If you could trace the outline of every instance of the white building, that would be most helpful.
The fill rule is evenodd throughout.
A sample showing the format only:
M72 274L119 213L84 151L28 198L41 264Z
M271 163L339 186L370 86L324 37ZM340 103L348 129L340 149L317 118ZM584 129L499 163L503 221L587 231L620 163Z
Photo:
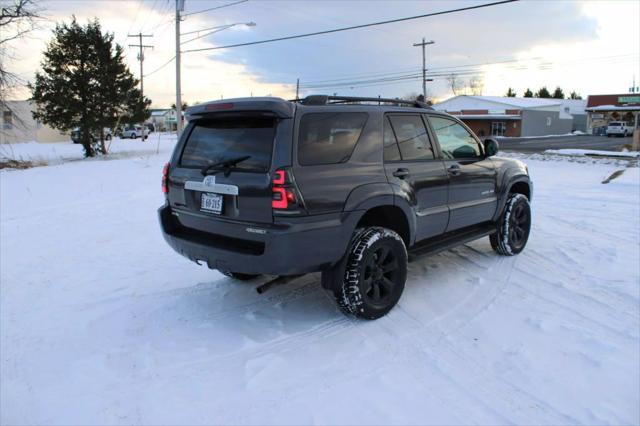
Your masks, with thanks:
M587 101L557 99L459 95L434 105L434 109L447 112L458 117L468 125L478 136L506 136L510 137L531 136L538 136L569 133L575 130L586 131L586 115L584 109Z
M151 109L151 115L148 121L154 124L156 131L176 131L176 113L174 109Z
M69 133L63 133L34 119L32 115L34 104L30 101L24 100L22 101L6 101L0 116L0 143L18 143L35 141L36 142L71 142Z

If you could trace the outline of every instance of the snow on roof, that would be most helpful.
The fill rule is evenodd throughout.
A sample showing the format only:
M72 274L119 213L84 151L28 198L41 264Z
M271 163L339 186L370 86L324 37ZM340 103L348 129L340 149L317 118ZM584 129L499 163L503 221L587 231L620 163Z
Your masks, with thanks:
M166 113L170 111L169 109L163 109L161 110L152 110L151 112L151 116L162 116L166 114Z
M504 97L494 96L478 96L460 95L434 105L434 109L441 110L457 111L462 110L485 109L496 109L487 104L500 104L503 108L526 109L553 106L557 106L561 105L561 100L557 99L535 98Z
M562 99L559 100L563 107L563 109L569 108L568 112L573 115L578 114L585 114L586 105L588 101L580 99L581 100L573 99Z
M473 96L474 98L487 101L499 103L521 108L533 108L540 107L557 105L561 103L559 99L534 98L512 97L486 96Z
M640 110L640 106L626 106L604 105L599 105L601 106L597 106L588 108L588 111L636 111Z

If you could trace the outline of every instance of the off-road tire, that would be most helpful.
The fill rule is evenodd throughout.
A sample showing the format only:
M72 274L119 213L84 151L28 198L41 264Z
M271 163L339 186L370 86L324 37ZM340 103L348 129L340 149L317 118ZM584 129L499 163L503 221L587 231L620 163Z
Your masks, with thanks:
M333 286L333 294L340 309L346 314L366 319L377 319L387 314L397 303L403 292L407 274L407 253L405 245L401 237L395 232L389 229L380 227L357 228L344 260L337 267L339 271L334 271L335 282Z
M248 274L240 273L229 271L220 271L222 274L230 278L235 279L241 281L248 281L258 277L260 275L254 274Z
M507 201L504 212L497 224L497 233L490 235L490 242L493 249L500 255L509 256L515 255L521 252L525 247L530 233L531 221L531 211L528 199L524 194L511 194Z

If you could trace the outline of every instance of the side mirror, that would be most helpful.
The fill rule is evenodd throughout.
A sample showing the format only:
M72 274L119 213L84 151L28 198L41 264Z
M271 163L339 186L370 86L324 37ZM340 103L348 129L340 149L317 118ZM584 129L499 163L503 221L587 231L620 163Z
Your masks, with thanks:
M499 146L497 141L496 140L491 138L488 138L484 140L484 145L485 157L489 157L493 156L497 154L499 150Z

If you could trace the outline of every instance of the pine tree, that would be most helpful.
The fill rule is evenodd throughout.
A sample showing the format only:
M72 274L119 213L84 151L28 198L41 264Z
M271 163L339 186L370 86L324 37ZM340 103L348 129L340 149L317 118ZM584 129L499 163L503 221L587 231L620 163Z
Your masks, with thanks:
M71 24L57 24L42 61L42 72L36 72L34 85L30 85L32 97L36 104L36 109L33 113L34 118L62 131L68 131L79 126L81 130L81 140L86 156L91 157L98 153L106 154L103 130L104 126L114 128L122 121L141 122L150 116L149 106L151 101L142 97L137 87L138 82L133 76L124 62L122 47L113 42L114 38L112 33L102 33L100 24L97 19L81 27L73 16ZM98 140L93 140L92 135L99 135Z
M515 91L510 87L509 86L507 93L506 92L506 97L515 97L517 96Z
M563 90L558 86L554 91L552 95L552 98L559 99L564 99L565 97Z
M581 95L580 95L574 91L572 91L570 95L570 99L576 100L580 100L582 99Z
M532 98L534 95L532 91L528 88L527 88L523 96L526 98Z
M550 98L552 97L551 94L546 87L547 86L542 86L535 95L538 98Z

